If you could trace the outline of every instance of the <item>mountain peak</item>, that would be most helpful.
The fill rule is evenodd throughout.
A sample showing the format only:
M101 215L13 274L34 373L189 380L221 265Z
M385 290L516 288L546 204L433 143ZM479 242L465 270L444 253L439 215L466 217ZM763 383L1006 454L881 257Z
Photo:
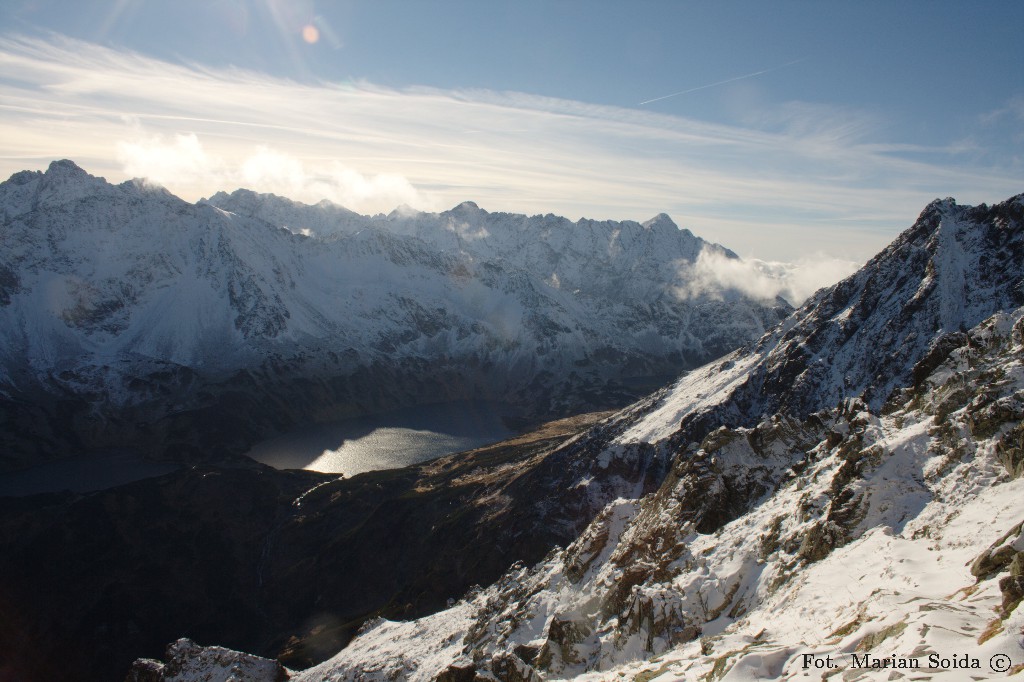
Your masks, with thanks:
M89 177L88 173L71 160L66 159L52 161L44 175L49 176L66 176Z
M453 214L478 215L485 215L488 213L479 207L474 201L464 201L447 212Z
M775 678L798 676L817 650L863 651L884 634L898 652L979 647L976 632L989 628L983 655L1016 648L1021 587L1012 576L1024 548L1019 512L1019 437L1021 381L1019 363L1024 298L1018 296L1024 261L1024 206L1019 196L994 206L959 206L951 200L933 202L920 220L854 275L819 293L756 344L686 374L680 380L557 446L536 465L517 465L514 484L488 483L502 492L501 515L522 535L537 534L561 545L530 570L528 560L514 564L489 587L476 588L445 611L412 621L370 620L335 658L295 675L294 680L355 679L369 667L392 679L612 679L643 668L660 674L751 679L770 662ZM237 665L261 660L212 648L191 654ZM949 596L957 585L971 592L971 606ZM479 526L469 538L512 535ZM806 624L809 608L833 618ZM834 596L837 575L852 588ZM472 551L492 551L487 543L476 543ZM839 673L847 661L828 662ZM903 557L915 557L909 573ZM766 645L751 653L752 640ZM208 677L220 671L206 663Z
M99 178L91 175L72 161L67 159L52 161L47 170L42 175L42 187L51 188L56 191L67 192L69 187L77 186L82 188L107 184L104 178Z
M917 222L920 222L930 216L937 216L948 212L959 207L955 199L951 197L947 197L943 199L937 198L928 203L922 211Z
M642 223L643 227L648 230L661 231L678 230L679 228L677 224L667 214L662 212L650 219Z
M403 202L390 212L387 216L389 220L392 220L409 217L414 217L422 214L422 212Z
M13 175L5 182L0 184L0 197L5 217L9 219L43 206L63 204L112 187L104 179L90 175L71 160L64 159L51 162L45 172L35 171L24 171Z

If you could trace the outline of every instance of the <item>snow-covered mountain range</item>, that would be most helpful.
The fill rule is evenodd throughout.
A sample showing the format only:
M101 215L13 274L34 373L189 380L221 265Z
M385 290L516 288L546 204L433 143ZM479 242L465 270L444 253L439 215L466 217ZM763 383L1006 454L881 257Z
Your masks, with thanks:
M913 226L851 278L820 292L757 342L690 373L528 464L507 469L502 495L484 496L491 514L515 517L517 533L559 533L571 539L535 566L514 565L496 583L471 591L447 610L409 622L371 620L348 647L318 666L297 673L245 654L179 641L168 650L168 664L140 660L129 679L177 680L215 679L268 680L606 680L903 679L901 669L916 667L906 679L986 680L1023 670L1024 533L1024 194L994 206L964 207L949 199L930 204Z
M35 457L127 446L179 458L211 451L240 452L260 434L303 422L320 421L404 405L467 398L496 398L526 407L536 417L624 403L641 388L703 363L757 337L791 311L783 299L756 300L719 286L693 291L692 266L703 249L734 258L731 252L677 228L665 214L642 224L489 213L468 202L436 215L401 209L386 216L363 217L328 203L309 206L240 190L192 205L138 180L114 186L63 160L43 172L21 172L0 185L0 415L5 420L3 466L25 465Z

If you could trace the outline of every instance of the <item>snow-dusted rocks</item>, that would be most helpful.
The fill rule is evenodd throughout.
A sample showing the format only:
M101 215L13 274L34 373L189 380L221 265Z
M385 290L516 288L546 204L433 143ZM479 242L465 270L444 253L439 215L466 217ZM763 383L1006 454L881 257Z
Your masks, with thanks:
M180 639L167 647L166 664L150 659L141 659L135 662L125 682L285 682L288 678L288 671L276 661L228 650L221 647L201 647L187 639Z
M983 664L982 679L1004 660L1021 662L1020 528L1024 483L1002 453L1019 445L1020 405L1024 397L1024 307L998 314L963 335L966 340L916 386L894 395L881 413L855 398L799 421L776 414L752 428L719 428L680 458L655 495L610 503L574 543L533 568L515 567L494 585L470 595L450 610L413 623L371 622L351 645L325 664L293 675L295 680L359 680L371 669L382 679L431 680L447 666L472 665L486 679L719 679L789 679L820 672L918 666L916 679L973 680L963 672ZM982 405L1018 405L998 412L979 429L973 416ZM407 657L398 665L388 652L433 651L431 658Z
M469 398L497 398L528 406L538 417L624 403L652 383L709 360L759 336L790 310L782 300L756 301L729 290L691 291L688 268L703 248L726 251L679 229L663 214L644 224L488 213L469 201L439 215L399 210L387 216L363 217L329 204L307 206L242 190L192 205L138 180L113 186L62 160L43 173L23 171L0 185L0 411L12 428L5 429L1 467L26 463L39 456L129 445L177 458L201 457L202 451L238 452L263 434L298 422L324 420L416 403Z

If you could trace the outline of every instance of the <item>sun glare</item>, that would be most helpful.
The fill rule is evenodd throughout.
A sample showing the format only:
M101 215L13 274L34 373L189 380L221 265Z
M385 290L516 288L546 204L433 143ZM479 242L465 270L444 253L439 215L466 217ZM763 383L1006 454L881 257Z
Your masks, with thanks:
M310 44L314 44L317 43L320 37L320 31L314 24L306 24L302 29L302 36L305 41Z

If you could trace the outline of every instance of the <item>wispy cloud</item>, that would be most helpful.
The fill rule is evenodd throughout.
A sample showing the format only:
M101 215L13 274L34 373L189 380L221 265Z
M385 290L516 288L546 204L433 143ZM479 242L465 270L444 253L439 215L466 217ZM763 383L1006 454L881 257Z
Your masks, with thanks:
M925 163L876 138L877 120L856 111L792 102L746 127L713 124L634 108L612 107L524 94L474 90L390 89L367 83L300 83L246 71L177 64L57 36L44 40L10 36L0 39L0 136L6 141L0 172L43 167L53 158L71 157L91 171L117 181L142 174L188 200L245 185L311 202L325 197L362 212L389 211L401 202L429 211L471 199L490 211L553 212L574 217L643 219L663 210L700 235L745 254L788 261L815 251L865 259L889 240L933 197L952 195L965 202L995 201L1021 190L1010 177L956 163L955 154L935 153Z
M990 125L1007 118L1014 120L1017 124L1024 123L1024 95L1018 94L1007 100L1003 106L981 115L980 119L983 124Z
M789 66L794 65L804 60L799 59L775 67L769 68L703 85L694 87L677 92L643 101L637 105L641 106L671 98L743 80L770 73Z

